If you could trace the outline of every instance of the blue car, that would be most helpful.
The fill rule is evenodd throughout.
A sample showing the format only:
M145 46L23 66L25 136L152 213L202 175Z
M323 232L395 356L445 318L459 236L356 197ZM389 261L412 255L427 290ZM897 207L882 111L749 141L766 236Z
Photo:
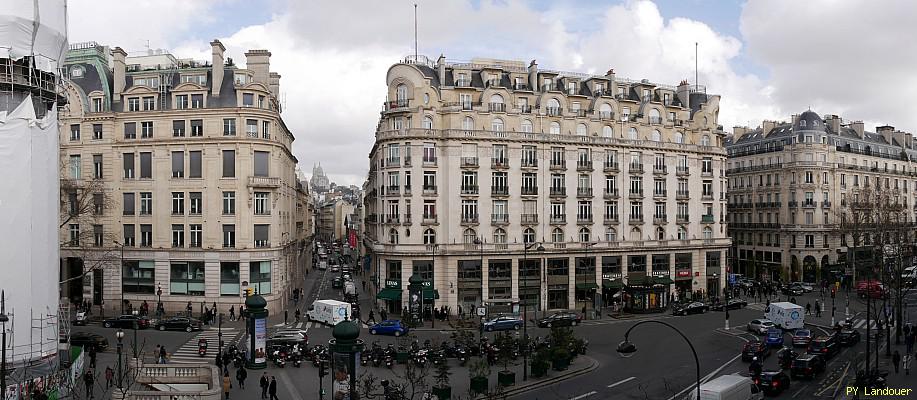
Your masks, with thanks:
M511 316L499 316L484 323L484 330L489 332L493 331L506 330L519 330L523 325L523 320L519 318Z
M767 331L766 344L773 347L782 346L784 342L783 333L782 329L772 328Z
M393 335L397 337L407 333L409 329L406 325L402 324L401 320L386 320L372 326L369 331L372 335L382 334L385 335Z

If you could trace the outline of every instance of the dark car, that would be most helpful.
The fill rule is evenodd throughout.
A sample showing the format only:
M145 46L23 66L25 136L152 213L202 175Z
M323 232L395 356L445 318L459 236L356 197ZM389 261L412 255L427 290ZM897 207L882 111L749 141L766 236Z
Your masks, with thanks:
M91 347L95 347L96 352L104 351L109 345L107 338L99 334L84 332L72 332L69 341L71 346L80 346L87 350Z
M760 360L762 360L769 355L771 350L769 346L764 343L760 341L750 341L745 344L742 351L742 361L751 361L755 356Z
M747 301L740 299L730 299L724 303L722 302L716 303L711 306L711 309L715 311L723 311L724 309L729 310L735 310L747 307Z
M200 320L184 317L173 317L157 321L154 325L155 329L162 331L169 330L182 330L188 332L196 331L202 329L202 324Z
M801 286L797 285L787 285L789 286L784 286L781 290L782 293L786 295L799 296L803 294L804 294L804 290Z
M559 313L555 313L547 317L538 320L537 325L539 327L546 328L550 328L558 326L577 326L581 321L581 316L577 314L569 312L563 312Z
M818 354L822 355L827 359L833 357L839 350L839 345L837 339L833 336L818 336L811 341L807 349L808 353Z
M115 318L110 318L103 321L103 326L107 328L116 328L133 329L135 322L138 329L144 329L150 326L149 318L132 315L122 315Z
M344 280L340 277L334 277L332 281L332 288L343 288L344 284Z
M754 380L755 384L767 395L778 395L787 389L790 383L790 379L788 375L780 371L763 371L760 376L756 377Z
M802 377L809 378L814 378L818 374L824 371L826 367L825 359L821 355L815 354L805 354L798 357L792 361L790 369L792 378Z
M521 318L510 316L499 316L484 323L484 330L490 332L490 331L507 330L519 330L523 325L523 321Z
M808 346L814 336L811 330L807 329L798 329L794 332L792 341L794 346L801 346L803 347Z
M860 332L854 329L842 329L837 335L837 341L839 345L844 346L852 346L856 344L860 341L861 337Z
M686 304L674 306L672 314L677 315L702 314L708 312L710 307L702 302L692 302Z

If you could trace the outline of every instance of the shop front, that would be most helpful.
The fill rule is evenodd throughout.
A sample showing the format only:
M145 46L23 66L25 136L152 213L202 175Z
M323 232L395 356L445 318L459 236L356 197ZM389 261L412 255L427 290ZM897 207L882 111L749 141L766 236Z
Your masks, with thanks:
M668 306L668 293L670 285L666 282L672 281L668 278L655 278L651 276L643 276L629 279L624 289L624 307L625 311L633 313L653 313L664 312Z
M383 300L385 305L384 308L390 313L397 313L401 312L402 308L401 304L402 294L401 284L400 280L389 279L385 281L385 286L376 296L378 300Z

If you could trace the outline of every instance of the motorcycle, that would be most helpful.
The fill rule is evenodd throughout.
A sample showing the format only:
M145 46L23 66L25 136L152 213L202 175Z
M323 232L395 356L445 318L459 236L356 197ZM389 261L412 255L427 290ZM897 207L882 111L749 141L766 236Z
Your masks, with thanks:
M370 357L371 357L369 352L361 352L360 357L360 362L361 366L367 366L369 362Z
M463 366L467 363L468 357L468 353L464 347L458 346L455 351L456 357L458 360L461 366Z
M208 344L206 339L200 339L198 345L199 343L198 353L200 357L205 357L207 353L207 350Z
M793 360L799 355L790 348L785 347L777 353L779 366L783 369L789 369L791 365Z
M424 349L420 349L414 353L412 357L415 363L418 367L422 367L426 365L427 359L428 350Z
M280 368L285 368L286 362L286 353L279 349L275 349L272 353L272 358L275 365Z
M393 346L389 345L385 351L383 357L386 367L391 368L393 367L395 359L397 353Z

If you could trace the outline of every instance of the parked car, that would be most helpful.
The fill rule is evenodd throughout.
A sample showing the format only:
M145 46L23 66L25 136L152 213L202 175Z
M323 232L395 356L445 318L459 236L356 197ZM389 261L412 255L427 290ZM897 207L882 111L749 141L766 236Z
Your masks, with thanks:
M790 384L790 379L788 375L781 371L763 371L760 376L756 377L755 380L756 385L767 395L778 395L787 389Z
M775 327L768 329L766 339L766 345L774 347L779 347L783 345L784 341L783 334L783 330Z
M864 298L869 297L873 299L879 299L884 298L886 294L886 290L882 283L875 280L859 281L855 286L856 292L859 297Z
M510 316L499 316L488 321L484 322L484 330L490 332L490 331L509 330L520 330L524 322L521 318Z
M771 321L766 319L754 319L747 324L747 330L760 335L767 333L769 329L776 325Z
M801 286L797 285L790 284L785 286L781 289L781 293L785 294L786 295L799 296L805 293L804 289Z
M538 320L537 325L539 327L546 328L550 328L558 326L575 326L579 324L582 318L580 315L570 312L559 312Z
M87 323L89 318L85 311L81 311L76 313L75 317L72 323L75 326L85 326Z
M336 289L343 288L344 284L344 280L340 277L334 277L332 280L332 288Z
M727 301L726 303L722 302L716 303L711 306L711 309L715 311L723 311L724 309L729 310L734 310L744 308L747 306L747 301L740 299L734 298Z
M815 354L804 354L793 360L790 369L791 375L794 379L798 377L813 378L818 374L824 371L826 367L825 359L821 355Z
M330 268L330 272L333 273L338 273L340 272L340 268L338 265L334 265Z
M833 336L818 336L811 341L807 349L807 353L821 354L827 359L833 357L839 350L839 344L836 338Z
M108 339L101 335L87 332L74 332L70 334L69 342L71 346L80 346L87 350L91 347L94 347L97 352L103 351L109 347Z
M854 329L842 329L836 336L839 345L847 347L852 346L856 344L860 341L861 337L860 332Z
M771 350L766 344L760 341L756 340L745 343L742 352L742 361L751 361L754 357L758 357L759 360L762 360L770 354Z
M801 288L805 293L809 293L813 291L814 289L814 285L809 283L803 282L792 282L789 286Z
M802 347L808 346L813 337L812 331L808 329L798 329L794 332L792 341L794 346L804 346Z
M169 330L182 330L188 332L190 332L202 329L202 323L200 320L177 316L174 317L163 319L156 322L155 329L162 331Z
M385 320L370 327L369 332L373 335L382 334L386 335L390 334L397 337L406 334L410 329L399 320Z
M680 315L699 314L706 313L711 308L703 302L691 302L685 304L673 306L673 315Z
M134 315L122 315L115 318L110 318L103 321L103 326L107 328L114 328L133 329L135 322L138 329L144 329L150 327L150 322L148 318Z

